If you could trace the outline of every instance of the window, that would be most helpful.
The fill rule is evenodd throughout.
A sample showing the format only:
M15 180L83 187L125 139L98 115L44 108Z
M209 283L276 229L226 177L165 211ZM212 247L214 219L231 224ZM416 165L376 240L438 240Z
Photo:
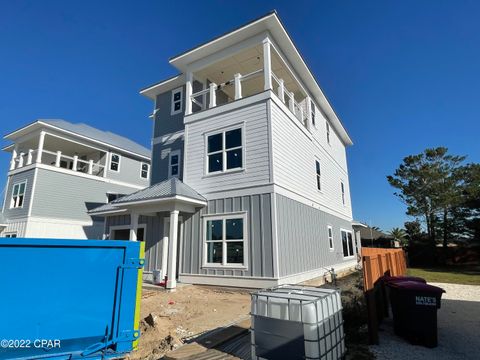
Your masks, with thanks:
M107 202L109 203L121 197L125 196L125 194L113 193L107 193Z
M316 165L316 175L317 189L321 191L321 171L320 162L317 160L315 161Z
M174 177L179 177L180 167L180 150L174 150L176 151L171 151L169 155L169 178Z
M182 104L183 92L183 88L179 88L172 91L171 102L171 115L174 115L182 112Z
M243 154L242 129L238 128L207 136L207 173L225 172L231 170L243 168Z
M113 153L111 154L110 163L110 170L112 171L119 172L120 166L120 155Z
M17 238L17 234L15 233L6 233L5 236L7 238Z
M345 182L341 181L341 190L342 204L345 205L345 188L344 183Z
M25 181L21 183L14 184L12 192L12 196L10 208L19 208L23 207L25 190L26 188L26 181Z
M112 240L130 240L130 227L126 226L111 226L110 229L109 239ZM136 230L137 236L137 241L145 241L145 237L146 225L143 225L143 224L138 226Z
M315 105L313 101L311 101L311 121L314 126L316 125L315 112Z
M326 123L326 131L327 143L330 144L330 126L327 120Z
M327 229L328 233L328 237L329 249L332 250L334 249L333 236L333 231L332 226L328 226Z
M343 255L345 258L354 256L354 250L353 245L352 232L350 231L345 230L341 230L342 242L343 251Z
M148 179L149 175L149 173L150 165L147 163L141 163L141 178Z
M246 267L246 217L244 213L239 215L233 215L218 217L206 217L204 222L205 226L205 265L210 266L221 266Z

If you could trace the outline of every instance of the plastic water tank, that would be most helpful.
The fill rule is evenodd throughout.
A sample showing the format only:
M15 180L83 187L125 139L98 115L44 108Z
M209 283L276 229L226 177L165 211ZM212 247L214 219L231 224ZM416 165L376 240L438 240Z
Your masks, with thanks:
M251 336L252 344L252 359L317 359L326 360L343 358L345 350L342 310L340 291L336 290L297 286L293 285L283 285L273 288L259 291L252 294L251 312L252 320Z

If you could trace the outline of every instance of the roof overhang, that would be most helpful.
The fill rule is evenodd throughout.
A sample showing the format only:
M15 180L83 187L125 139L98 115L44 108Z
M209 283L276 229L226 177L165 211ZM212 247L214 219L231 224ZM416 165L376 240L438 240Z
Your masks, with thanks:
M157 95L174 89L184 85L185 81L185 74L179 74L158 83L152 85L141 90L139 93L144 96L152 100L155 100Z
M357 227L369 228L368 227L367 225L357 221L353 221L352 224L352 226Z

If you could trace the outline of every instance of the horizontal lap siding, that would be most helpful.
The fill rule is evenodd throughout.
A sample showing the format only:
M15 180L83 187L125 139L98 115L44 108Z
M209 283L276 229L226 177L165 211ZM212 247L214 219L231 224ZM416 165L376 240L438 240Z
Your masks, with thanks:
M347 169L339 165L343 160L334 161L330 155L315 142L308 138L298 127L282 110L276 103L272 102L272 132L274 171L275 183L283 187L332 210L348 218L352 217ZM322 192L317 191L315 161L318 157L321 167L321 178ZM346 205L342 205L340 180L344 180Z
M343 256L340 229L352 230L350 222L283 196L276 194L278 248L279 256L279 268L280 276L286 276L340 264L344 261ZM327 227L328 225L332 226L334 245L334 250L330 251L329 247Z
M248 106L208 117L204 119L186 125L186 172L184 178L185 182L201 194L206 195L211 192L237 189L237 188L263 185L269 182L269 154L267 113L266 102L262 101ZM212 176L205 176L206 164L205 134L214 131L237 124L241 126L244 122L245 157L244 164L246 171Z
M273 246L271 212L271 194L260 194L256 195L227 198L209 201L207 208L199 211L185 220L184 237L182 252L183 254L181 273L186 274L198 274L209 275L259 277L273 277ZM204 245L203 240L203 222L202 215L207 214L217 214L230 213L239 211L246 211L248 224L248 267L246 270L234 269L202 269Z

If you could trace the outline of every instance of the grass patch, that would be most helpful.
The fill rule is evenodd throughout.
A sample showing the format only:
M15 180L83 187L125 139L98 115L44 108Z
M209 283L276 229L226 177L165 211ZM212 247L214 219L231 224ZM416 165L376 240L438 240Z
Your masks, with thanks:
M433 268L409 268L406 273L411 276L416 276L424 278L429 282L450 283L470 285L480 285L480 267L437 267Z

